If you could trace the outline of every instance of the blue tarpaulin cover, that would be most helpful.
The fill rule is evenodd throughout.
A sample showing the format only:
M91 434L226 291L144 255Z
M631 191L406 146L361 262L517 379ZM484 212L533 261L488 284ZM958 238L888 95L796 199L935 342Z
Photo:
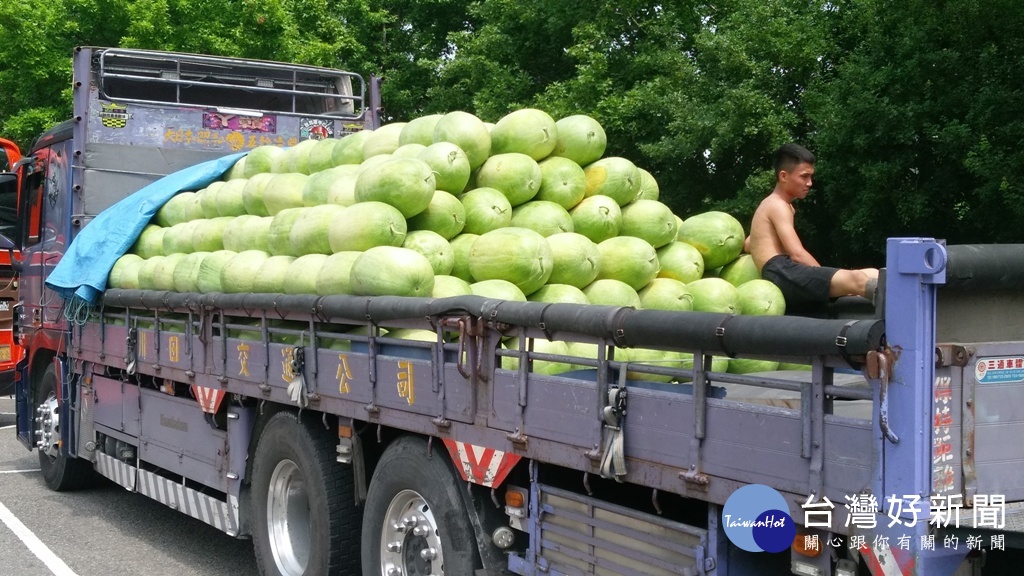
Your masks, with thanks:
M129 250L145 227L163 204L179 192L199 189L218 179L247 153L237 153L202 163L165 176L123 199L100 213L76 236L60 261L46 280L46 286L57 292L65 301L78 300L85 304L95 305L106 288L108 276L116 260Z

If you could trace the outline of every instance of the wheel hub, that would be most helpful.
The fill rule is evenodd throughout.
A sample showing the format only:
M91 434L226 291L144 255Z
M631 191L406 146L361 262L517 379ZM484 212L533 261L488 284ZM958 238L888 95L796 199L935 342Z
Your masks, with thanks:
M444 568L439 526L430 507L421 495L411 490L405 490L398 493L392 500L385 515L381 544L381 572L383 576L444 576Z
M44 454L52 458L59 457L60 437L58 402L55 394L51 392L46 399L37 408L35 421L37 425L35 433L36 439L36 447Z
M309 499L304 480L298 467L293 461L285 459L278 463L271 476L267 498L267 524L270 546L276 566L282 576L301 576L305 571L309 558L311 548Z

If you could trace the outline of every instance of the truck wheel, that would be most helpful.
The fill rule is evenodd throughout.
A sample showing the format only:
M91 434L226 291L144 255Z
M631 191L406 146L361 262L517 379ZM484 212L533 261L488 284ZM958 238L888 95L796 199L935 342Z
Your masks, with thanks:
M335 458L335 439L318 423L306 422L295 413L286 411L275 414L266 424L256 449L252 480L253 526L254 547L260 572L263 576L342 575L358 576L360 510L355 505L353 473L351 467L338 463Z
M466 487L456 475L443 450L429 455L426 441L415 437L403 437L392 443L386 450L374 471L368 492L362 531L362 567L364 576L386 576L399 574L403 576L463 576L475 573L477 550L473 529L467 511L457 491Z
M83 487L91 477L92 471L91 462L82 459L66 457L60 453L60 424L57 394L57 378L55 366L51 362L37 385L35 398L37 402L36 415L39 419L36 428L36 442L42 476L47 486L54 491L69 491Z

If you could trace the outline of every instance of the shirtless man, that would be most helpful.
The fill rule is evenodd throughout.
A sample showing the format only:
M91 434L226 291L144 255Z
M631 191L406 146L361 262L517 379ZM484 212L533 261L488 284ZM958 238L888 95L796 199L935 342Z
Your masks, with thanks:
M812 185L815 157L807 149L795 144L785 144L774 153L774 168L777 181L774 190L760 203L753 216L749 235L743 248L749 252L763 277L777 285L782 291L787 303L787 308L796 310L823 306L832 298L850 295L857 295L872 299L878 275L878 269L859 269L855 270L824 267L805 249L795 230L794 223L795 208L792 202L806 197Z

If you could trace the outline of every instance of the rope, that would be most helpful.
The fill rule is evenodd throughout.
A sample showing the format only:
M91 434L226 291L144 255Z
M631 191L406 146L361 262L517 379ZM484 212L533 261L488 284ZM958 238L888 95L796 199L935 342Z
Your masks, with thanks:
M82 326L86 324L92 314L94 306L83 299L75 296L70 299L64 301L62 308L63 317L70 322L77 326Z
M9 280L8 284L1 290L6 291L12 288L14 284L18 279L18 277L16 276L12 276Z

